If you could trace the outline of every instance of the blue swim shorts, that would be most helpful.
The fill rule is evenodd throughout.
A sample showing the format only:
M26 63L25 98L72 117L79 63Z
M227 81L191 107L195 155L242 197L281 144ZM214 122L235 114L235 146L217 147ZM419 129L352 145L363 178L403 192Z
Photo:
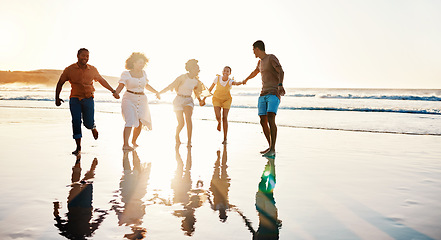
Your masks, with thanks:
M259 116L263 115L267 115L268 112L272 112L276 114L280 103L280 99L275 95L263 95L265 96L260 96L258 100L258 114Z

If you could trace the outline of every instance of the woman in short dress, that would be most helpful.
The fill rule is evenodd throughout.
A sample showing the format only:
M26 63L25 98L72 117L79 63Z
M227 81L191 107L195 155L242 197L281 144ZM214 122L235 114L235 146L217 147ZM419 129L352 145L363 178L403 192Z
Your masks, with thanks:
M176 144L181 144L179 135L185 124L187 125L187 133L188 139L187 146L191 148L192 128L192 115L194 106L194 102L192 96L193 91L199 102L200 106L206 105L204 101L200 99L200 95L204 87L202 83L198 77L199 71L198 60L192 59L187 62L185 68L188 72L179 76L179 77L168 86L159 92L160 94L166 92L170 90L175 90L177 93L177 95L173 102L174 111L175 111L178 123L175 136Z
M153 87L148 84L148 80L145 71L143 70L148 61L144 54L135 52L126 60L125 68L129 71L124 71L121 75L118 86L115 93L119 94L124 87L126 87L126 91L123 96L121 105L122 113L125 123L123 134L123 150L127 151L131 151L139 145L136 142L140 134L142 128L148 130L152 130L152 125L149 107L147 97L144 92L144 88L156 94L159 99L159 94ZM129 145L129 138L133 129L134 127L132 141L133 147Z

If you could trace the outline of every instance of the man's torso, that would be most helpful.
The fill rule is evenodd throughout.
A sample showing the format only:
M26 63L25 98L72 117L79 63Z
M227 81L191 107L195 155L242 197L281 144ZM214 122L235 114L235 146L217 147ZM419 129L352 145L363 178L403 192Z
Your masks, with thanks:
M262 80L262 87L261 96L271 94L279 96L278 95L279 72L275 69L278 67L281 67L279 62L277 58L273 55L272 54L268 54L265 58L261 59L258 66L261 74Z
M71 86L71 93L70 98L75 97L80 99L92 97L95 90L93 86L93 80L97 80L100 75L99 74L96 68L92 66L87 64L86 68L81 69L76 62L65 69L62 74L61 78L70 82Z

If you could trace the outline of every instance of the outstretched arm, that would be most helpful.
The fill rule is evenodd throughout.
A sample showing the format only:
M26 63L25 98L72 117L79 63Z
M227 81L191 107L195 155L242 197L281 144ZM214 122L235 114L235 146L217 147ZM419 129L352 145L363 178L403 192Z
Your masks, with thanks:
M179 77L175 80L169 85L160 91L159 90L159 94L161 94L171 90L175 88L179 83L179 81L180 77Z
M114 94L113 92L114 96L116 95L120 96L119 95L124 87L125 85L123 83L119 83L118 87L116 88Z
M212 84L208 90L210 92L211 94L211 92L215 86L215 83L212 83ZM205 102L205 99L208 97L205 97L201 100Z
M256 67L256 68L243 82L243 84L246 84L248 80L254 78L260 71L258 67Z
M110 84L102 77L98 78L97 80L100 84L111 92L112 92L112 93L116 99L119 99L119 95L115 93L117 92L110 86Z
M160 95L158 91L154 89L151 85L147 84L146 84L145 88L150 91L150 92L155 93L157 98L160 99Z

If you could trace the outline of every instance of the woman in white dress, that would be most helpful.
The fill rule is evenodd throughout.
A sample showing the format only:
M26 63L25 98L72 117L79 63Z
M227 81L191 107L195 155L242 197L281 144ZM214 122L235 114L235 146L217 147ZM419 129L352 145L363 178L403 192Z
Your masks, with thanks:
M175 111L178 123L176 130L176 137L175 135L176 145L181 143L179 135L186 122L187 128L187 133L188 139L187 146L191 148L192 128L192 115L194 106L194 102L192 96L193 91L199 102L200 106L204 106L205 102L199 98L204 88L202 83L198 77L199 71L198 61L194 59L188 60L185 67L188 72L179 76L179 77L168 86L159 92L159 94L164 93L170 90L175 90L177 93L177 95L173 102L174 111Z
M158 91L149 85L145 71L143 70L148 61L144 54L135 52L126 60L125 68L129 71L124 71L121 75L118 86L115 91L115 94L119 94L125 86L126 87L126 91L123 96L121 105L122 113L125 123L123 134L123 138L124 142L123 146L123 150L130 151L138 146L136 142L140 134L142 128L147 130L151 130L152 126L150 112L147 97L144 92L144 88L154 93L159 97ZM132 141L133 148L130 146L128 142L132 131L132 127L134 127Z

